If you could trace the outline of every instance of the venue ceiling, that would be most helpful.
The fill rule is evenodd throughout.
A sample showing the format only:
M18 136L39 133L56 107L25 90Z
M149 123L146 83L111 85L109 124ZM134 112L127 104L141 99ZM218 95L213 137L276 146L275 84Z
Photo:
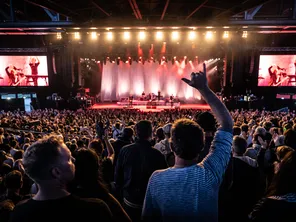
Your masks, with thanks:
M226 27L237 30L246 28L250 31L254 31L264 33L296 33L296 0L220 0L99 0L86 0L82 1L64 0L2 0L0 3L0 34L10 35L21 34L53 34L57 32L64 32L75 31L75 29L87 30L94 29L111 29L115 30L119 29L148 29L167 28L186 29L190 28L197 29L215 28L217 29Z

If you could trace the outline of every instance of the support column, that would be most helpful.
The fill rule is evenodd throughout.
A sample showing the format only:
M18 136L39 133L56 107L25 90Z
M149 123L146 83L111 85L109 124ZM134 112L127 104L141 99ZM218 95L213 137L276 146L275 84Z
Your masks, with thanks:
M10 13L11 21L14 22L16 21L15 16L15 14L13 4L13 0L10 0Z
M294 0L293 9L293 17L291 18L296 19L296 0Z

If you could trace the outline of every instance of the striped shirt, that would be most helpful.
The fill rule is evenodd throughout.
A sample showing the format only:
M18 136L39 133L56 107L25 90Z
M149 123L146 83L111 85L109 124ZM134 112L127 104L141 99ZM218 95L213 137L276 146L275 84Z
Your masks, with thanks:
M232 141L232 134L226 131L218 130L212 143L209 153L201 163L189 167L179 168L169 168L165 170L159 170L154 172L150 178L146 193L142 215L143 215L144 220L159 221L168 221L172 222L183 221L205 221L209 222L218 220L218 194L223 175L227 167L228 162L230 158Z

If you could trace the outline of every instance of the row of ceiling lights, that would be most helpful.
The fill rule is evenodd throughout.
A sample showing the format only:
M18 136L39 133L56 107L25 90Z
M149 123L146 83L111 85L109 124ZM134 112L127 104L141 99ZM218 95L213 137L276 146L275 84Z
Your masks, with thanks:
M171 34L171 40L176 41L180 40L181 34L181 33L177 31L173 31ZM157 31L155 34L155 39L159 41L163 40L164 38L164 33L161 31ZM188 32L188 40L195 40L197 37L197 32L193 31L189 31L191 32ZM147 36L146 32L142 31L141 30L138 34L138 40L143 41L145 40ZM131 32L125 31L122 35L123 40L128 41L131 39ZM107 32L105 37L107 41L111 41L115 38L113 32ZM207 31L205 34L205 39L211 40L214 36L214 32L212 31ZM96 40L100 34L96 32L89 32L91 39ZM78 40L82 38L81 37L80 32L74 32L73 35L74 35L74 39ZM225 39L229 38L230 34L230 32L228 31L224 31L222 37ZM242 36L242 38L247 38L248 34L248 32L247 31L243 31ZM58 32L57 35L57 39L62 39L62 33Z

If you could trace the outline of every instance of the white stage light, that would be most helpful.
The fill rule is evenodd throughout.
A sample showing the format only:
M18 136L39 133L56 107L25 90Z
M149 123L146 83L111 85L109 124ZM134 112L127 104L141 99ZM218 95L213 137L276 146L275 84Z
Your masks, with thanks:
M113 39L113 33L112 32L108 32L107 35L107 37L106 37L108 41L114 40Z
M95 32L91 32L91 38L92 40L96 40L97 38L97 33Z
M189 32L188 36L189 40L195 40L196 38L196 32L192 31L190 32Z
M179 40L179 32L175 31L173 31L172 34L172 40L177 41L175 40Z
M228 31L224 31L223 37L224 39L229 38L229 32Z
M205 37L208 41L209 40L213 38L213 32L211 31L207 31Z
M80 33L79 32L75 32L74 35L74 39L78 39L76 40L80 39Z
M139 32L139 40L145 40L146 36L146 33L144 31L140 31L142 32Z
M156 40L162 40L163 38L163 32L158 31L157 33L156 31Z
M58 40L62 39L62 35L59 31L57 34L57 39L60 39Z
M243 31L242 39L243 38L247 38L248 36L248 32L247 31Z
M123 37L124 40L130 40L130 32L124 32Z

